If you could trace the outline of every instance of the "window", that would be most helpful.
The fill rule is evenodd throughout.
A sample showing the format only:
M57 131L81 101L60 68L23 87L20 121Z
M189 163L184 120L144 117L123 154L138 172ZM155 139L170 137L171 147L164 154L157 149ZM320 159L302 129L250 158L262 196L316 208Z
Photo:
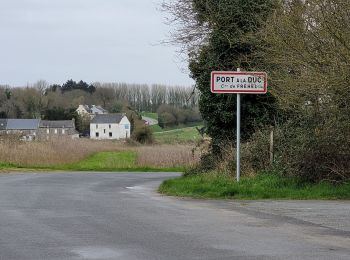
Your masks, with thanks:
M104 133L106 133L106 129L104 129Z
M109 132L109 137L113 137L113 136L112 132Z
M98 124L96 124L96 130L98 128Z
M128 130L129 129L129 125L125 125L125 129Z
M96 137L98 138L99 137L99 133L97 131L96 133Z
M111 125L109 123L109 129L111 129Z

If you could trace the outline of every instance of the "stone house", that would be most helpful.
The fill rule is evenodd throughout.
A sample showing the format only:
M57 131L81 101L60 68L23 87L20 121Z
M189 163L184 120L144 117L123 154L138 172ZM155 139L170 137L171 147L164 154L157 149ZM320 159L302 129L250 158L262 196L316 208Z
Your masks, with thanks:
M73 138L80 137L78 133L75 129L75 124L74 120L60 121L49 121L37 119L0 119L0 135L4 136L9 135L16 135L21 140L29 141L36 140L49 140L56 137L66 137Z
M68 137L73 138L79 138L79 134L75 129L75 124L74 120L52 121L45 120L41 120L40 123L38 131L38 139L41 140L48 140L56 138Z
M36 140L38 127L39 127L40 119L1 119L0 124L0 134L5 135L17 135L22 140L29 141Z

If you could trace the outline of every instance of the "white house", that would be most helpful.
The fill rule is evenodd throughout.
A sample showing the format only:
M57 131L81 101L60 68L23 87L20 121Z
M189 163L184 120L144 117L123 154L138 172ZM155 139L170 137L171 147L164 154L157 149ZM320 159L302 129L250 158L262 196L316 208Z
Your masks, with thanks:
M84 115L89 115L92 119L95 115L100 114L108 114L108 111L104 109L100 106L92 105L79 105L79 106L76 111L79 115L83 116Z
M90 124L90 138L93 139L123 139L130 138L131 125L128 119L125 115L119 114L97 114L92 120Z

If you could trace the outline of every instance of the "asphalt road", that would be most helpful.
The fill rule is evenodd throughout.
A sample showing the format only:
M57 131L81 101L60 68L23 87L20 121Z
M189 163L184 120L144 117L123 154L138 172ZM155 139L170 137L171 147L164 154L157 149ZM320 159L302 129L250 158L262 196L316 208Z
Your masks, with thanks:
M268 259L298 259L302 260L315 259L350 259L350 202L286 201L256 201L252 202L214 201L204 201L163 197L154 192L155 187L164 179L178 174L160 173L155 174L87 173L0 174L0 260L23 259L33 260L48 259L128 259L147 260L162 259L166 260L179 259L235 259L239 260Z

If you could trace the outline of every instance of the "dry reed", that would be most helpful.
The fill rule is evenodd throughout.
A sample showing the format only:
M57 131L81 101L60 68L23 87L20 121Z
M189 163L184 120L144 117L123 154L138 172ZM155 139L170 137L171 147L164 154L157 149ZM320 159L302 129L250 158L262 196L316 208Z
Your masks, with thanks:
M123 145L118 143L113 142L95 141L84 139L70 140L72 139L62 139L46 142L19 142L14 140L2 142L0 144L0 162L14 164L20 166L45 167L55 165L76 162L94 153L104 151L112 151L123 150Z
M0 162L12 164L24 167L47 167L77 162L94 153L106 151L135 151L137 154L137 166L164 167L190 166L198 162L200 157L198 152L192 152L192 146L186 145L164 145L142 146L129 146L122 142L100 141L95 141L87 139L76 139L78 140L64 139L54 140L47 142L20 142L15 139L6 139L8 140L0 142Z
M159 145L155 146L144 146L136 147L135 149L138 155L137 164L141 166L148 166L150 165L156 167L166 167L187 166L191 166L199 162L199 153L193 152L192 146L188 145Z

